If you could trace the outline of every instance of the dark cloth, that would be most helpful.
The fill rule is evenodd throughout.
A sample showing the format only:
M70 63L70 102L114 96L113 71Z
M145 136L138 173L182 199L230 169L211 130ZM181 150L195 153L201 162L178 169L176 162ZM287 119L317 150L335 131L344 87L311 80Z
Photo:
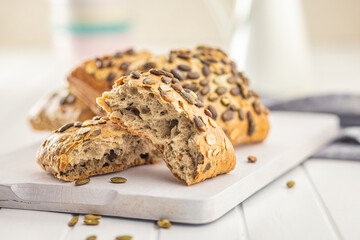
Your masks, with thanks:
M292 111L307 112L328 113L337 115L340 119L340 123L343 128L340 135L333 141L311 157L316 158L345 159L348 160L360 160L360 96L350 95L324 95L322 96L315 96L286 101L281 101L268 98L263 98L263 103L272 111Z

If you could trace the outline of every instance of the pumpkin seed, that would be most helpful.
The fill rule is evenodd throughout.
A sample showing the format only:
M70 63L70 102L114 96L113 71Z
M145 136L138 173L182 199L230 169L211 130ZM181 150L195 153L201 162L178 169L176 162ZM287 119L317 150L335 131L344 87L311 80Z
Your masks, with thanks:
M131 240L134 238L132 236L128 235L125 235L121 236L116 237L116 239L114 240Z
M157 221L157 225L161 228L170 228L172 224L171 223L169 220L165 219L162 219Z
M73 217L69 222L68 225L69 227L73 227L78 221L79 220L79 216L77 216Z
M156 83L156 80L155 79L147 78L145 79L144 79L143 83L146 84L152 85Z
M84 216L86 220L87 219L92 220L97 220L101 218L102 216L90 214L88 214Z
M295 183L294 181L288 181L286 184L288 188L290 188L294 187Z
M84 222L86 225L97 225L101 222L99 220L93 219L85 219Z
M80 179L76 180L75 185L78 186L86 184L91 181L90 180L89 178L83 178L85 179Z
M95 240L98 238L94 235L87 237L86 240Z
M124 183L128 180L126 178L120 177L113 177L109 180L113 183Z
M257 160L258 159L254 156L250 156L252 155L248 156L248 162L251 163L255 163Z

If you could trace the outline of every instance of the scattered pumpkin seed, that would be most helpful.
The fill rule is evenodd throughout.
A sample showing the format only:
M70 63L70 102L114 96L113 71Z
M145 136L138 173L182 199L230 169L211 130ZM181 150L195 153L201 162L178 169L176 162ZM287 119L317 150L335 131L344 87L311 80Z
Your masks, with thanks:
M132 236L128 235L124 235L122 236L117 236L115 240L131 240L134 238Z
M290 188L294 187L295 183L295 182L291 180L292 181L288 181L286 184L288 188Z
M113 183L124 183L128 180L126 178L120 177L113 177L109 180Z
M97 238L97 236L93 235L88 237L87 236L86 240L96 240Z
M83 179L79 179L75 181L75 185L78 186L86 184L90 182L90 179L89 178L85 178Z
M68 225L69 227L73 227L78 221L79 220L79 216L77 216L73 217L69 222Z
M84 215L85 219L93 220L97 220L101 218L102 216L90 214L86 214L88 215Z
M101 222L99 220L93 219L85 219L84 222L86 225L97 225Z
M254 156L250 156L252 155L248 156L248 162L251 163L255 163L257 160L258 159Z
M169 220L165 219L162 219L157 221L157 225L161 228L170 228L172 224L171 223Z

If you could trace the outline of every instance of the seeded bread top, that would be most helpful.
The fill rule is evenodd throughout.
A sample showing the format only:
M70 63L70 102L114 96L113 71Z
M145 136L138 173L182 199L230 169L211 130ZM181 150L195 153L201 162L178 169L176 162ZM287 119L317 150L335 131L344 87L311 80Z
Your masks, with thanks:
M46 130L51 131L60 127L65 124L69 122L76 121L83 121L92 118L95 114L90 110L86 104L82 101L68 89L62 88L53 93L51 96L48 96L40 100L30 109L29 114L29 120L32 127L37 130Z
M247 76L243 73L238 71L235 63L229 59L227 55L219 49L201 46L193 50L185 49L173 50L166 54L152 57L140 60L131 66L129 70L139 70L146 71L149 66L160 68L172 73L175 78L178 79L184 90L191 90L198 96L198 100L202 102L207 112L223 129L234 145L246 142L254 142L263 140L267 135L269 128L268 117L268 109L261 104L258 93L249 89L249 82Z
M52 135L42 143L42 147L39 149L38 156L38 161L47 161L46 164L56 167L61 171L64 171L69 162L67 155L70 151L79 145L83 144L91 140L91 139L108 137L122 134L128 132L117 125L111 122L108 117L102 117L96 116L91 120L87 120L83 122L68 123L59 128L60 129L55 130L53 135ZM52 158L50 162L48 162L48 158ZM58 171L54 168L54 172ZM76 164L75 162L70 164Z
M202 102L198 98L198 97L192 90L183 88L180 82L173 74L163 70L157 69L152 69L147 73L133 72L128 76L120 78L114 85L112 91L103 93L102 97L97 99L99 105L107 112L111 120L121 124L124 128L129 127L118 116L116 102L113 106L109 103L114 100L115 96L121 92L123 88L141 88L158 95L163 103L174 108L178 112L186 115L193 124L195 132L194 142L197 148L198 153L195 161L196 167L196 175L194 180L186 183L190 185L204 180L215 175L228 172L234 169L236 161L233 146L223 131L202 106ZM129 129L130 132L145 137L142 132L137 132L133 129ZM157 150L161 151L161 147Z
M135 52L133 49L129 49L129 50L118 52L112 56L108 55L103 56L99 58L91 59L87 60L72 72L71 74L80 78L84 81L88 82L101 92L111 89L112 86L115 81L122 76L125 76L129 74L128 69L131 63L138 60L150 57L152 55L146 51Z
M73 70L67 79L75 94L81 98L92 110L94 112L99 115L104 115L98 107L95 100L105 91L110 90L115 81L122 76L125 76L129 74L128 68L132 63L141 59L149 58L152 55L146 51L137 52L131 49L125 51L119 52L111 56L109 55L93 59L89 59Z

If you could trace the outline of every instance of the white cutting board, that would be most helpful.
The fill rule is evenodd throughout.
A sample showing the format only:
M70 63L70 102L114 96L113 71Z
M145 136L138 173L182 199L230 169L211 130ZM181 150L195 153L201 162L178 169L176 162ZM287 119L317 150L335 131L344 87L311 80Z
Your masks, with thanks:
M92 177L90 183L85 185L76 187L73 183L62 182L42 170L35 162L35 154L39 144L0 157L0 207L81 213L91 213L105 215L155 220L165 218L175 222L179 222L197 224L210 222L218 218L279 176L298 164L335 137L339 130L339 119L333 115L280 112L272 112L270 116L271 130L267 139L264 143L236 147L237 164L235 170L231 172L189 187L175 179L164 163L135 167L116 173ZM122 176L129 180L124 184L113 184L108 181L112 176ZM258 159L257 163L247 163L247 155L255 155Z

